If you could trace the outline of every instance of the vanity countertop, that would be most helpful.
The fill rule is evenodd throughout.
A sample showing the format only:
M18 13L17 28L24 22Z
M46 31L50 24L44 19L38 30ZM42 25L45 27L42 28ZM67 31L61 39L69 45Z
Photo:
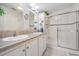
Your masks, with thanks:
M23 41L25 41L31 39L40 35L44 33L41 32L34 32L36 33L25 34L29 37L18 40L10 41L6 41L2 40L5 38L1 39L0 40L0 50L7 47L14 45ZM18 34L18 36L19 36L19 35ZM18 39L18 38L17 37L17 39Z

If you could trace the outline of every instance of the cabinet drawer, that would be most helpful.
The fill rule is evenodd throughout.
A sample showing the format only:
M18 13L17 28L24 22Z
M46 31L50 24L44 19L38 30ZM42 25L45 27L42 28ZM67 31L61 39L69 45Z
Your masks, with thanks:
M23 44L18 46L17 46L8 50L9 51L5 51L3 55L6 56L25 56L25 44Z
M33 39L31 39L28 43L28 45L26 41L26 56L38 56L38 41L37 40L39 39L35 38Z

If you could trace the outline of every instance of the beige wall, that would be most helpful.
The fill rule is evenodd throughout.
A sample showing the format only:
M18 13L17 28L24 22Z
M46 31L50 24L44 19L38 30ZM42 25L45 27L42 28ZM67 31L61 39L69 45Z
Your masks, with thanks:
M12 36L16 33L16 35L24 34L28 33L29 27L29 19L25 20L23 15L24 13L17 10L15 10L5 6L1 6L4 10L6 13L4 16L0 16L0 38L2 38Z
M18 30L29 30L29 20L24 20L23 13L22 12L18 12L18 11L5 6L1 6L4 10L6 13L6 15L2 16L0 16L0 31L7 30L11 30L9 31L13 30L11 31Z

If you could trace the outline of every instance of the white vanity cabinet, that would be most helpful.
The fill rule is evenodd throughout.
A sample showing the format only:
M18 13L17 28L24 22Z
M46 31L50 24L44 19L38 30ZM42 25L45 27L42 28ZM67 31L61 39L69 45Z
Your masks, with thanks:
M39 39L39 56L41 56L42 55L44 50L43 45L43 36L40 36Z
M43 47L44 51L45 51L47 47L46 43L47 43L46 39L47 41L47 37L45 33L43 40Z
M20 42L6 48L7 47L3 48L5 50L0 51L0 55L5 56L39 56L43 55L44 52L46 48L46 36L43 34L38 35L40 36L35 36L31 38L26 41Z
M44 52L46 48L46 37L44 35L40 35L42 36L39 36L39 42L38 40L39 44L39 56L43 55Z
M44 52L46 48L46 36L45 35L41 35L37 37L32 39L32 40L26 43L26 56L38 56L39 54L39 56L43 55Z
M26 56L38 56L38 39L36 38L32 39L31 41L27 42L26 43Z
M26 44L22 45L18 47L18 46L15 48L11 49L11 51L9 51L9 52L4 54L4 56L25 56L25 45Z
M57 26L49 26L49 37L48 44L53 46L57 46Z
M7 53L4 53L4 56L38 56L38 38L40 37L35 37L37 38L30 39L30 40L25 42L21 45L19 47L17 46L8 50ZM41 47L40 46L40 48L41 48Z

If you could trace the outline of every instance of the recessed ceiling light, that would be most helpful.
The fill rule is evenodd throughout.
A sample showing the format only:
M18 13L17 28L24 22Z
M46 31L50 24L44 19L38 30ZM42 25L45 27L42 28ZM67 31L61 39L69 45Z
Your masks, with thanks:
M18 5L23 6L23 4L21 3Z
M31 3L30 5L30 9L38 13L39 11L38 12L39 7L39 5L38 7L35 3Z
M20 10L24 9L23 8L19 6L17 8Z
M35 6L35 3L31 3L30 6L33 7Z
M39 9L39 6L35 6L35 9Z
M35 10L35 8L33 7L30 9Z
M40 12L36 10L35 12L38 13Z

